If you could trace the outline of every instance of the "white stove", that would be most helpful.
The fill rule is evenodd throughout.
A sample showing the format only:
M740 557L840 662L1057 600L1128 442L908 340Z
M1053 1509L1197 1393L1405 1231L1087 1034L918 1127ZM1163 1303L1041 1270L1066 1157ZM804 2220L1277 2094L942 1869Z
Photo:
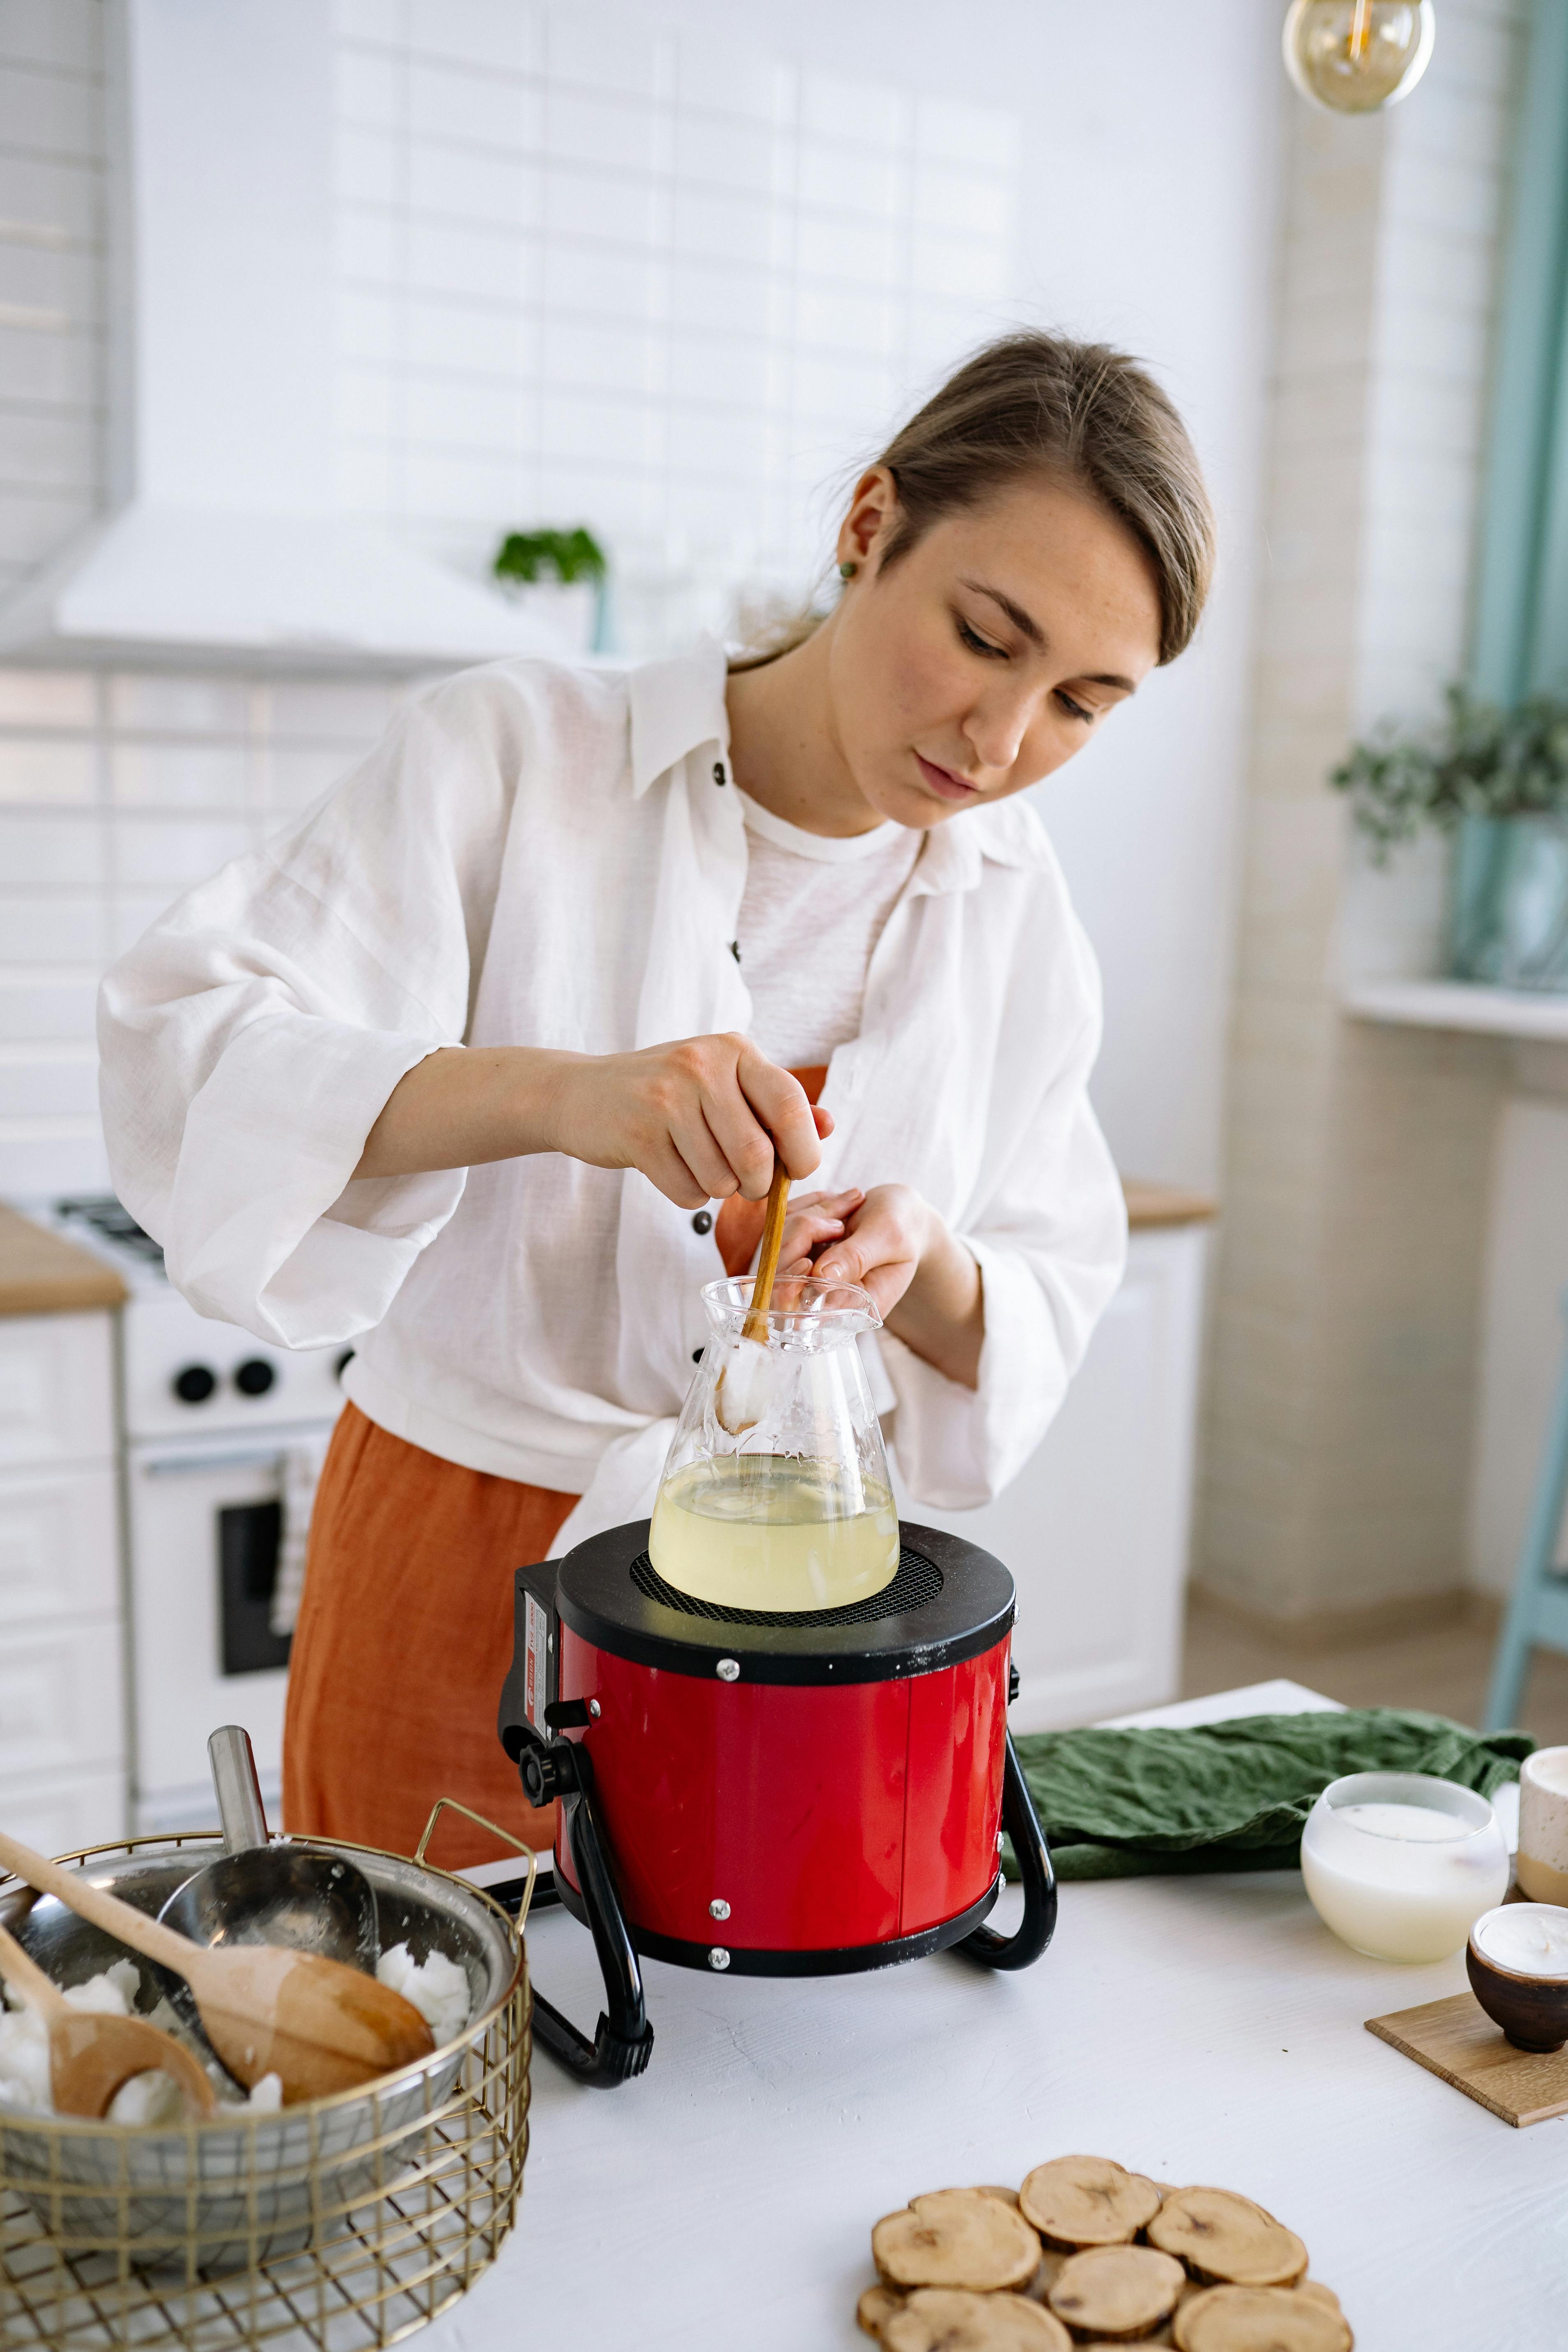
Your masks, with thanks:
M279 1579L298 1571L316 1472L342 1400L339 1377L352 1349L289 1350L270 1347L237 1327L200 1316L168 1282L161 1249L111 1195L29 1204L29 1214L114 1265L130 1293L119 1318L119 1406L127 1563L132 1814L141 1832L191 1826L213 1817L205 1742L216 1725L237 1720L249 1728L268 1810L277 1822L289 1635L279 1629Z

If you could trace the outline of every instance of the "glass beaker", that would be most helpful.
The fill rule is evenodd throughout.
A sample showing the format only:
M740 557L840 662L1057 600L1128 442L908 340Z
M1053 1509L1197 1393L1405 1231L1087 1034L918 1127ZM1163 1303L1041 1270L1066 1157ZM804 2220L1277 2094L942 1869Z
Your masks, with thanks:
M891 1582L899 1565L900 1534L881 1434L856 1340L882 1321L869 1294L857 1286L807 1279L777 1284L765 1316L765 1339L745 1336L753 1282L750 1276L712 1282L700 1293L712 1328L671 1442L652 1518L648 1555L658 1576L679 1591L717 1605L796 1612L835 1607L872 1596Z

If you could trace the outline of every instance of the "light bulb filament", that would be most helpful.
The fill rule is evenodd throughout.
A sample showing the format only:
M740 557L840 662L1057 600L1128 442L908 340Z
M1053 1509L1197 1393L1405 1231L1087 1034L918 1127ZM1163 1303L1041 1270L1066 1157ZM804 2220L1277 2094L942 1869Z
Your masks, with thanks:
M1355 0L1354 11L1349 43L1349 57L1352 65L1359 65L1363 58L1371 28L1372 0Z

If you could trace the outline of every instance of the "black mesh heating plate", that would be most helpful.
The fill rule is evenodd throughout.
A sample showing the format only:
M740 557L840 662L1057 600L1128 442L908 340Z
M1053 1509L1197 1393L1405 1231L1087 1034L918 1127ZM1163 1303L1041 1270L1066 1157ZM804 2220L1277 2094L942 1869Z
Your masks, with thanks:
M828 1628L873 1623L922 1608L941 1596L945 1582L941 1570L922 1554L901 1547L898 1571L889 1584L862 1601L834 1608L798 1612L765 1611L720 1607L673 1588L658 1576L646 1550L634 1559L629 1572L633 1583L647 1598L670 1610L714 1622L783 1629Z

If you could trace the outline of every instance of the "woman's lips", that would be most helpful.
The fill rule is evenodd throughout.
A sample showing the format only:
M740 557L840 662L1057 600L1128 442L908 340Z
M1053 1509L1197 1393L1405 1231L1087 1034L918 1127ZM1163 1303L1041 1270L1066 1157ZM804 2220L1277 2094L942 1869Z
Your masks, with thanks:
M917 752L915 756L923 778L928 786L944 799L954 801L965 800L974 796L977 789L954 773L928 761Z

